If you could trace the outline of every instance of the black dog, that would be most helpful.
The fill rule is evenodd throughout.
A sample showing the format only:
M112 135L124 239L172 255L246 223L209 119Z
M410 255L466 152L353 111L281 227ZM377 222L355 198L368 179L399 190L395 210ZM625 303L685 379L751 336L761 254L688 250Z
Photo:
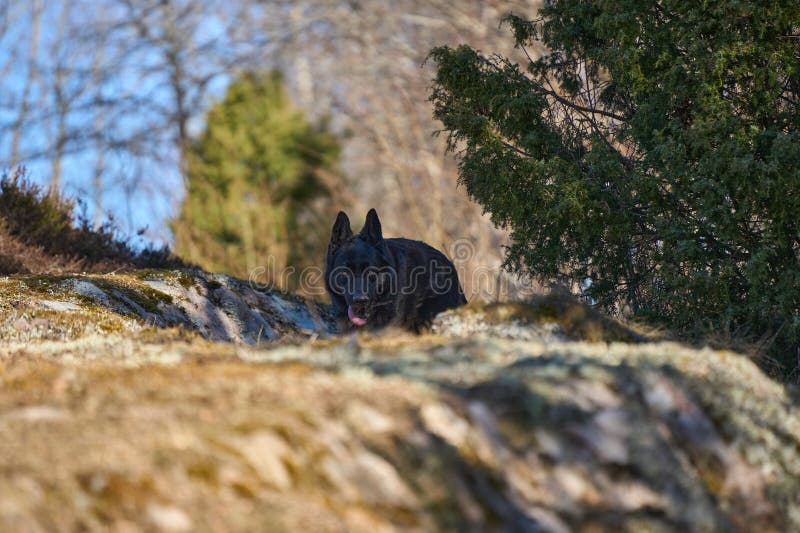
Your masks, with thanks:
M435 315L444 310L466 304L454 265L445 255L425 243L402 238L383 239L380 221L375 210L371 209L367 215L365 225L358 235L353 234L348 216L340 211L333 227L327 254L325 283L342 331L355 327L379 328L392 323L417 332L429 323Z

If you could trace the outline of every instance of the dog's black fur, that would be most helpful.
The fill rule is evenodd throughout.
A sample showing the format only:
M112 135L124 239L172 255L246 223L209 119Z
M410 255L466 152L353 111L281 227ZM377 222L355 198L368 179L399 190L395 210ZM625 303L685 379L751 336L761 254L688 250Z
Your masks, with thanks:
M339 212L333 228L326 259L325 286L332 300L335 315L342 331L361 326L374 329L392 324L417 332L428 324L436 314L447 309L467 304L454 265L445 255L425 243L402 238L383 239L380 221L374 208L367 213L364 227L358 235L352 232L349 219L344 212Z

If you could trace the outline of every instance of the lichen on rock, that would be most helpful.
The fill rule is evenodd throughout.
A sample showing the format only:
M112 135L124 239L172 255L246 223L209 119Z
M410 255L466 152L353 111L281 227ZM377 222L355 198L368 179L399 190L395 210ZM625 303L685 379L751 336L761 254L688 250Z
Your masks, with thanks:
M188 271L150 271L110 275L2 279L0 375L0 530L40 529L218 531L287 530L346 531L787 531L800 529L800 422L795 391L766 377L750 360L740 354L659 341L573 304L558 305L546 299L526 303L467 307L438 317L431 333L411 335L392 330L335 337L326 308L275 292L259 291L228 277ZM41 302L70 302L57 310Z
M15 276L0 280L3 297L0 307L6 318L0 326L0 340L59 339L74 339L83 335L121 331L133 334L158 328L179 327L208 339L253 344L271 340L291 338L299 339L330 334L334 326L326 307L274 291L259 290L227 276L210 274L197 270L160 271L152 270L121 273L60 276ZM37 317L48 319L48 326L36 331L25 329L23 336L13 325L19 318L28 321Z

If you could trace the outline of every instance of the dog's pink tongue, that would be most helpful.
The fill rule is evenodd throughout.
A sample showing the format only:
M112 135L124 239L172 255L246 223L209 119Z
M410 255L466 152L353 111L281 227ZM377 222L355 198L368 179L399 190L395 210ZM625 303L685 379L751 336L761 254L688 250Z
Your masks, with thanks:
M348 316L351 322L355 325L360 327L366 325L366 320L363 318L359 317L353 312L352 307L348 306Z

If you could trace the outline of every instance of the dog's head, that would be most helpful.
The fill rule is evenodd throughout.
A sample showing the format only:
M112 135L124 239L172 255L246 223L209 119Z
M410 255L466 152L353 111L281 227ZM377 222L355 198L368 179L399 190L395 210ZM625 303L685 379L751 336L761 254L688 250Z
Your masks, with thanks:
M356 326L365 326L372 321L376 312L380 306L387 305L386 297L391 291L392 280L396 278L392 258L382 236L381 226L376 210L372 209L367 214L365 224L359 234L354 234L351 229L349 219L344 212L339 212L333 227L328 251L327 272L328 289L331 293L331 297L344 302L350 322Z

